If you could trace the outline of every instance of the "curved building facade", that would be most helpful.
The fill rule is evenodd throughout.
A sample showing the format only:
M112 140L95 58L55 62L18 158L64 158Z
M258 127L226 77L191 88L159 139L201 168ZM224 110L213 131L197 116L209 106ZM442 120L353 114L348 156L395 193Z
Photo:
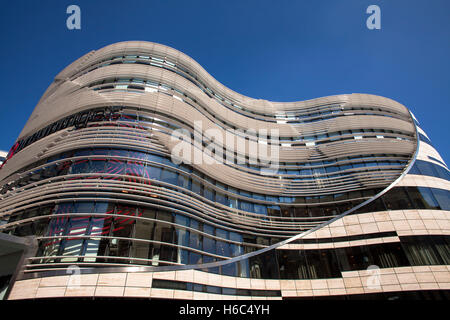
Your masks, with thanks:
M447 298L450 287L450 208L448 168L411 112L404 106L390 99L366 94L349 94L285 103L254 99L238 94L219 83L196 62L177 50L151 42L121 42L86 54L59 73L42 97L0 169L0 216L5 223L0 228L4 234L33 240L34 245L23 258L10 283L8 299L78 297L112 297L190 299L272 299Z

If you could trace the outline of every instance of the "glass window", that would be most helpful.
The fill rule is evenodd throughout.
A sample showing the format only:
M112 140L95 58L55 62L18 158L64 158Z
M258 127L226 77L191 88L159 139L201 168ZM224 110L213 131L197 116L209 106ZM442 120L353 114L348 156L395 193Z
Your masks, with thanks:
M266 215L267 215L267 207L265 205L255 204L254 205L254 212L259 214Z
M76 203L75 204L75 208L74 212L81 213L92 213L94 208L94 203L92 202L78 202Z
M203 249L204 251L212 254L216 254L216 244L214 239L207 237L203 237Z
M433 176L437 177L438 175L436 171L434 169L432 164L428 162L418 160L415 164L419 169L422 175Z
M418 190L422 197L422 202L424 203L425 207L425 209L439 209L439 205L436 200L430 189L431 188L423 187L417 187Z
M374 259L374 264L382 268L388 268L395 267L406 266L410 265L400 243L386 243L386 244L374 246L368 246L371 252Z
M183 226L189 226L190 224L190 219L187 217L179 214L175 214L175 223L180 225Z
M105 168L105 172L111 174L124 174L126 166L125 165L122 161L111 159L106 164Z
M195 193L199 195L203 195L203 187L198 181L194 180L192 182L192 191Z
M76 256L80 256L81 254L83 243L83 239L77 238L79 239L65 240L63 242L63 249L61 255L64 256L68 256L60 259L61 262L74 262L78 260L78 257L74 257Z
M161 176L161 180L168 183L176 185L178 180L177 173L173 171L165 169L163 169Z
M139 177L141 176L145 176L144 171L144 167L142 162L134 161L128 161L125 167L125 174L131 176L135 176Z
M87 160L78 160L73 163L71 167L70 174L79 174L83 173L88 172L89 166L89 161Z
M325 167L326 173L331 173L336 172L338 171L338 167L334 166L328 166L330 167Z
M190 233L184 229L178 228L176 230L177 245L189 247L190 235Z
M321 207L323 208L323 212L325 216L333 216L339 214L338 209L334 206L323 206L325 207Z
M161 180L161 175L162 169L158 167L149 166L145 168L146 174L144 174L144 176L150 179L159 180Z
M108 149L102 148L94 148L91 153L91 155L103 155L105 156L110 154L110 151Z
M445 263L439 254L434 248L432 241L431 242L429 237L417 236L415 237L405 237L401 238L403 247L405 251L407 257L411 265L441 265Z
M216 200L214 198L214 191L210 188L208 187L204 187L204 195L208 200L212 201Z
M177 235L177 241L178 245L189 247L189 232L185 229L177 227L176 229ZM176 214L175 217L175 223L180 225L183 226L189 226L189 218L178 214Z
M243 254L243 248L241 245L237 244L230 244L230 252L231 256L238 256ZM232 232L230 232L230 240L236 241L238 242L242 242L242 236L236 233Z
M192 248L200 250L202 249L202 236L195 232L190 231L190 239L189 246ZM191 223L190 227L195 230L199 230L200 232L200 227L198 222L192 219L191 218Z
M90 164L89 172L94 173L100 173L104 172L106 163L106 161L102 160L92 160L91 159Z
M36 221L35 221L33 225L33 231L34 229L33 235L38 236L44 236L46 232L48 225L48 219L40 219Z
M235 188L228 186L228 191L235 194L238 194L238 192Z
M231 208L238 208L238 201L237 199L233 197L227 196L228 207L229 206Z
M112 208L113 206L106 202L96 202L95 205L93 212L98 213L111 213Z
M56 241L52 239L48 239L50 240L43 240L40 244L38 255L46 257L47 256L57 256L61 243L61 241ZM40 263L51 263L56 261L53 259L45 258L40 260Z
M252 203L246 202L248 201L239 200L240 208L240 209L245 211L252 212L254 211L254 207Z
M450 192L447 190L433 188L431 189L432 193L439 204L441 210L450 210Z
M295 207L294 211L295 215L295 217L309 217L309 216L308 212L307 207Z
M156 214L155 210L148 208L140 208L141 216L145 218L155 219Z
M194 252L189 252L189 264L198 264L202 263L202 255L199 254Z
M174 220L174 214L170 212L159 210L161 211L157 211L157 220L164 221L173 222Z
M111 227L111 220L113 220L109 217L92 217L91 220L90 229L88 234L92 235L93 236L105 236L109 235Z
M79 237L86 235L87 230L89 223L89 217L81 217L79 218L71 218L67 229L66 230L66 235L71 237L66 238L63 242L64 244L64 248L61 255L66 256L80 256L82 253L84 239ZM68 262L77 261L78 258L65 258L61 259L61 262Z
M439 177L443 179L450 180L450 174L448 170L438 165L435 165L435 168L438 173Z
M173 262L176 261L177 257L176 251L176 247L172 246L165 245L161 245L160 250L160 260ZM160 240L161 242L170 243L175 243L176 234L174 228L170 226L162 226L159 228L160 232Z
M223 266L222 266L221 270L221 274L224 275L231 276L235 277L237 274L237 267L235 263L229 263L231 264L227 264Z
M444 265L449 265L450 263L450 238L449 240L447 236L433 236L432 238L434 243L436 252L439 254L442 260Z
M405 188L398 187L400 188L394 188L384 195L383 200L388 210L412 209L413 205L410 200L408 194L417 201L417 194L407 193ZM421 204L421 205L423 209L423 204Z
M224 256L230 256L230 250L229 243L227 243L223 241L216 241L216 248L217 254ZM228 239L228 231L220 229L216 229L216 236L223 239Z
M55 211L56 214L65 213L70 213L75 212L74 209L74 204L72 203L61 203L57 205Z
M80 149L75 151L73 156L75 157L84 156L88 156L93 152L89 149Z
M415 163L411 168L408 173L409 174L415 175L419 175L421 174L420 171L417 166L417 163ZM418 161L417 159L416 162Z
M85 256L84 261L87 262L93 262L97 261L97 256L102 256L106 255L106 251L109 240L92 237L86 240L86 247L84 255ZM89 230L88 234L92 236L108 236L110 231L111 223L111 219L103 217L98 218L94 217L91 220L90 230Z
M216 191L216 198L215 196L216 202L220 203L224 205L227 205L226 197L223 193L219 192Z
M315 207L308 207L309 215L312 217L317 217L324 216L324 214L321 207L313 206Z
M191 182L190 178L185 176L181 174L179 174L178 177L178 186L179 186L186 189L190 190L191 188Z
M377 199L367 204L359 209L355 211L355 213L359 213L372 212L383 211L387 210L382 199L383 197L379 198L377 198Z
M267 206L268 215L273 216L279 216L281 215L280 211L280 207L276 205L270 205L272 206Z
M71 161L64 161L56 166L57 175L59 176L68 174L71 165Z

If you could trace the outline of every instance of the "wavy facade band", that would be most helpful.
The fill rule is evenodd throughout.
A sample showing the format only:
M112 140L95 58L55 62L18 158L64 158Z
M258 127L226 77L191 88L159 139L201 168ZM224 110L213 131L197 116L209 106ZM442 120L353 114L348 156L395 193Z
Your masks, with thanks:
M411 112L398 102L383 97L365 94L349 94L285 103L254 99L238 94L219 83L196 62L177 50L156 43L132 41L113 44L85 55L60 72L40 100L0 169L0 231L10 236L26 238L34 244L21 261L17 272L6 281L7 299L26 299L60 297L131 297L183 299L305 299L409 298L449 298L450 280L450 188L448 168ZM186 161L194 154L200 154L201 161ZM184 139L173 139L180 131ZM271 151L259 156L262 149Z

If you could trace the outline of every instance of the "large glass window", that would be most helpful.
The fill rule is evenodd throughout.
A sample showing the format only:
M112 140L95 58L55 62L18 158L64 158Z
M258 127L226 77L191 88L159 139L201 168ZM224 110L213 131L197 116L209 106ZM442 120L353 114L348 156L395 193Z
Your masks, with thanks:
M227 202L225 194L224 194L220 192L216 192L216 196L215 198L216 202L221 203L219 204L227 205Z
M177 175L179 175L175 172L167 169L163 169L162 171L161 178L162 181L172 184L177 185L178 178Z
M89 161L87 160L77 160L79 161L75 161L71 167L70 173L73 174L79 174L83 173L88 172L89 166Z
M194 180L192 180L192 191L197 194L199 195L203 195L203 187L198 181Z
M190 232L190 237L189 246L192 248L201 250L202 248L202 239L201 235L195 232ZM195 230L199 230L200 232L200 224L195 220L191 219L190 227Z
M162 169L158 167L149 166L145 168L145 169L147 173L147 177L151 179L158 180L162 179L161 178L161 175Z
M259 214L266 215L267 215L267 206L258 204L254 204L254 212Z
M137 239L148 240L152 240L154 235L154 231L155 223L154 221L141 219L136 220L135 232L134 237ZM131 256L136 258L145 259L150 259L151 257L152 243L145 241L133 241L131 251ZM137 260L135 263L143 264L147 264L147 262ZM142 214L143 217L146 217L148 215L148 211L144 210L147 214Z
M97 256L105 256L106 252L109 241L108 239L98 237L97 239L95 236L108 236L110 232L112 219L104 217L92 217L90 227L88 233L91 237L86 240L86 247L84 255L85 257L83 261L88 262L93 262L97 261Z
M190 190L191 188L191 180L190 178L185 176L181 174L179 174L178 177L178 186L179 186L186 189Z
M75 208L74 212L81 213L92 213L94 209L94 204L93 202L89 202L85 201L87 202L78 202L75 204Z
M401 188L396 188L386 194L383 198L385 204L388 210L392 210L411 209L413 208L413 204L411 203L410 198L406 192L406 189L399 187ZM412 194L410 193L408 194L414 197L416 196L416 194ZM419 202L422 206L424 205Z
M214 201L215 200L214 193L213 189L212 189L208 187L204 187L204 197L211 201Z
M216 243L216 251L218 255L225 256L230 256L230 247L228 242L217 240ZM228 240L229 238L228 231L216 228L216 236L220 238Z
M440 265L445 264L446 257L441 257L439 251L434 248L433 238L421 236L417 236L413 237L402 237L402 246L411 265ZM447 254L449 248L447 245ZM445 244L442 241L441 244ZM441 250L443 247L441 245Z
M422 187L417 187L417 189L421 196L422 203L424 204L426 210L427 209L439 209L439 205L434 196L430 188Z
M237 210L238 206L238 200L236 198L229 196L227 196L228 207L229 206L231 208L236 208Z
M121 161L115 159L111 159L106 163L105 168L105 172L109 174L124 174L125 172L125 164Z
M105 168L106 162L105 160L91 160L89 164L89 172L92 173L100 173L104 172Z
M438 189L431 189L432 193L439 204L439 205L442 210L450 210L450 193L448 190Z
M434 169L432 164L428 162L424 161L417 161L415 164L418 168L420 171L422 175L433 176L438 176L437 172Z
M240 200L239 201L240 207L239 209L250 212L254 212L254 208L253 204L246 201Z
M68 236L63 242L63 249L61 253L62 256L69 256L61 259L61 262L73 262L78 260L79 258L70 256L81 256L82 254L84 239L81 237L86 234L89 224L89 217L74 217L70 219L70 222L67 227L65 235Z
M204 251L212 254L216 254L216 241L212 238L205 236L203 238L203 249ZM203 227L205 233L212 235L214 235L214 227L210 226L205 224Z

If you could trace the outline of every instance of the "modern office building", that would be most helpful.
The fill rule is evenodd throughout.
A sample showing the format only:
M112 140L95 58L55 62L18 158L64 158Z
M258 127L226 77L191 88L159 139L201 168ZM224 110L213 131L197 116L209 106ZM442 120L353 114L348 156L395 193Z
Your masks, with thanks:
M5 240L23 244L21 259L5 280L5 299L92 297L195 299L448 299L450 287L450 185L448 168L411 112L402 104L387 98L365 94L345 94L289 103L273 102L245 97L221 85L195 61L179 51L160 44L133 41L114 44L84 55L59 73L42 97L10 152L0 171L0 215L6 223L0 226Z

